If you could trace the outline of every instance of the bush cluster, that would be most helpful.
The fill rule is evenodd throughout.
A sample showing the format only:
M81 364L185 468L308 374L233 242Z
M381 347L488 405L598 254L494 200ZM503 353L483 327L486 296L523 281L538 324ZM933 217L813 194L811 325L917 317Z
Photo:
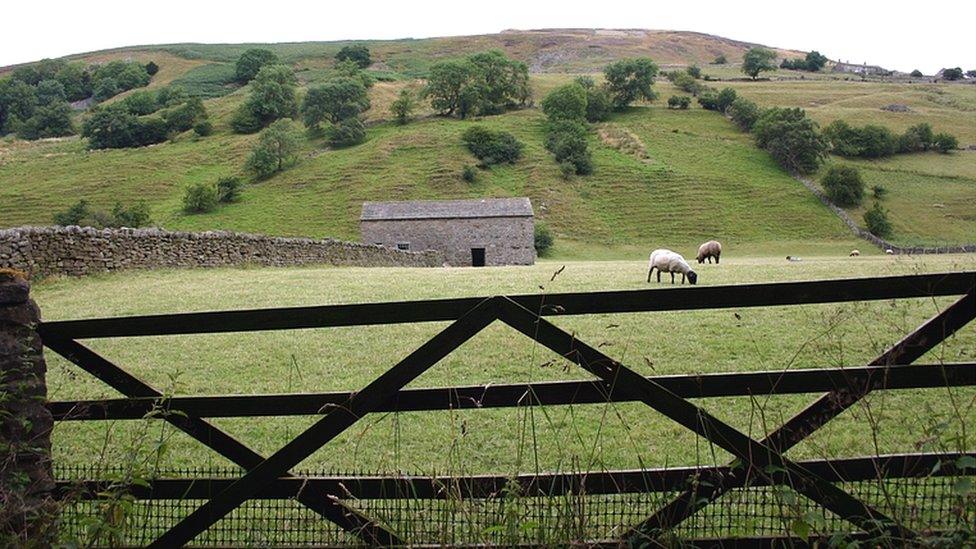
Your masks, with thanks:
M88 139L88 148L95 149L140 147L165 141L173 135L193 129L195 125L207 121L207 113L200 98L191 98L182 103L142 117L133 114L124 102L98 108L84 121L81 134Z
M806 54L805 58L784 59L779 67L786 69L813 72L819 72L826 64L828 58L816 51L812 51Z
M771 108L763 111L753 125L752 132L758 146L768 152L785 168L791 171L801 173L811 173L816 171L826 156L828 148L826 142L821 136L816 123L808 118L804 110L797 108Z
M854 127L841 120L835 120L824 129L824 136L830 144L831 152L840 156L850 157L873 158L884 157L899 153L921 152L935 150L946 153L958 147L958 142L954 136L944 133L935 134L928 123L921 123L909 128L901 135L896 135L886 127L874 125Z
M193 183L185 189L182 199L182 207L184 212L188 214L208 213L214 211L220 203L231 203L239 200L243 189L243 181L237 176L220 177L214 185L204 182Z
M550 231L546 225L540 223L535 225L534 230L534 246L538 256L543 257L547 255L554 241L554 239Z
M87 200L82 199L64 211L54 214L53 219L54 224L64 226L72 225L87 226L98 228L111 228L124 227L135 228L145 226L151 223L148 205L141 201L129 207L123 206L121 202L116 202L111 211L107 211L91 207Z
M828 197L836 204L843 207L851 207L860 205L863 199L865 186L858 170L851 166L831 166L820 181Z
M330 143L337 147L351 146L362 142L365 138L365 126L362 120L362 114L371 107L365 86L360 79L346 76L331 79L325 83L308 90L302 104L301 111L305 125L314 136L323 132L322 123L329 124L327 133Z
M17 68L8 77L0 79L0 135L15 133L20 137L29 140L70 135L75 133L70 102L83 100L93 96L97 101L103 101L121 92L148 84L150 77L146 66L133 62L115 61L100 65L86 65L58 60L45 59L37 63Z
M721 90L717 90L713 88L706 88L700 91L698 97L698 102L704 109L717 111L721 113L725 113L737 97L736 91L730 87L726 87Z
M492 130L478 126L471 126L462 135L462 142L474 156L480 160L482 165L486 167L503 163L515 163L522 155L524 145L508 132Z
M298 107L296 96L296 79L290 67L277 64L269 64L261 67L252 80L250 94L231 119L231 128L238 133L255 133L280 118L291 118L297 113Z
M592 173L593 167L587 139L588 130L587 123L590 115L588 90L579 81L558 87L548 94L542 102L543 110L548 119L545 146L554 156L565 179L574 174L585 175Z
M691 98L687 96L672 96L667 100L668 108L675 109L688 109L691 103Z
M881 207L880 203L875 201L871 209L866 211L863 218L868 229L872 234L882 238L887 238L892 235L893 230L892 226L888 218L887 211Z

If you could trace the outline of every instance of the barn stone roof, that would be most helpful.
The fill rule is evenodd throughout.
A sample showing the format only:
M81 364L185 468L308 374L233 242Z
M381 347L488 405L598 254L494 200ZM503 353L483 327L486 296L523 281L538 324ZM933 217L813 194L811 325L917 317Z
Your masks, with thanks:
M431 201L367 202L363 203L361 221L384 220L473 218L506 217L533 217L532 205L528 197L520 198L494 198L463 200Z

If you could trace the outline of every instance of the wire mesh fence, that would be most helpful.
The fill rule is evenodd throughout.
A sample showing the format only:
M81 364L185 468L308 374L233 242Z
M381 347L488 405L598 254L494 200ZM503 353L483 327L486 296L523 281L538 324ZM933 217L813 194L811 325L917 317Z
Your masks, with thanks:
M484 544L502 546L525 544L557 546L574 542L619 539L672 499L675 491L610 494L567 493L553 496L521 496L502 491L490 497L454 497L451 493L439 499L408 497L377 499L342 499L343 503L385 526L407 545L443 545ZM714 538L813 535L826 536L855 532L855 527L808 499L782 486L734 488L670 531L673 540L697 540ZM106 499L65 498L61 516L60 540L96 546L148 544L205 502L199 499L128 499L121 493L108 494ZM197 537L192 544L202 546L362 546L362 540L336 526L293 499L251 499ZM976 482L972 475L871 480L839 483L842 488L919 533L972 530L976 498L958 495L959 482ZM159 478L223 478L232 478L240 474L239 468L203 468L160 472ZM59 468L59 480L91 479L92 468ZM109 478L124 471L102 468L98 471Z

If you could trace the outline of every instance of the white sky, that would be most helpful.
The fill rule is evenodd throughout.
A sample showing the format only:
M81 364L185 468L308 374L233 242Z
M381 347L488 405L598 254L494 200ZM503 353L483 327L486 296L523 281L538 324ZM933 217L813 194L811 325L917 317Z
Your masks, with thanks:
M3 0L0 4L0 66L120 46L185 42L226 43L421 37L493 33L506 29L585 27L690 30L779 47L803 50L816 49L833 59L874 64L907 72L917 67L928 75L945 66L976 70L976 36L972 26L976 18L976 0L944 0L933 2L815 0L802 2L755 0L618 1L602 0L542 2L502 0L466 0L444 1L423 0L336 2L276 0L258 2L194 0L89 0L82 2Z

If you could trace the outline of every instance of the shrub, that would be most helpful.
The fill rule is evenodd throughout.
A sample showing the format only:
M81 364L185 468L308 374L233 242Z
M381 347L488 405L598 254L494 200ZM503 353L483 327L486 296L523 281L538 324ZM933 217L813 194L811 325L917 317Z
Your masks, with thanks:
M727 112L734 124L744 131L750 131L761 114L761 110L754 102L742 97L737 97L728 108Z
M716 108L719 112L724 113L728 110L729 106L734 102L737 97L736 91L732 88L726 87L721 90L716 97Z
M575 175L577 170L576 165L572 162L568 160L564 160L558 164L560 172L562 179L567 180L571 179L573 175Z
M480 126L472 126L462 134L462 141L472 154L481 161L482 165L489 166L506 162L515 163L521 156L524 145L511 134L503 131L496 131L487 129Z
M699 105L706 110L718 110L718 91L711 88L707 88L700 92L697 98Z
M366 137L365 126L362 120L357 116L353 116L342 120L335 126L331 130L329 138L330 145L334 147L346 147L356 145L362 143Z
M397 99L392 103L390 109L396 122L401 125L407 124L412 117L416 106L414 95L409 89L402 89L399 94Z
M545 96L542 102L542 110L550 120L571 119L585 119L587 112L587 94L585 89L576 82L558 87Z
M958 148L958 141L956 137L947 133L937 133L933 139L933 144L936 150L944 154L949 153L950 151Z
M624 59L607 65L604 70L604 75L606 82L606 88L612 104L616 110L625 109L630 103L640 100L653 100L657 96L652 87L654 78L658 72L658 66L649 58L642 58Z
M898 152L919 152L926 151L933 146L934 138L934 133L929 123L921 123L907 129L904 134L898 138L897 145Z
M887 211L882 208L879 202L875 201L871 209L866 211L863 218L867 227L868 231L877 236L883 238L889 237L892 233L892 227L887 215Z
M723 54L719 54L712 62L712 64L721 65L727 64L727 59L725 55Z
M554 240L550 231L546 225L540 223L535 225L534 230L534 246L537 253L540 257L544 257L550 249Z
M193 126L193 130L197 136L202 137L210 136L213 132L213 125L211 121L205 119L198 122Z
M573 165L576 175L586 175L592 173L593 167L587 141L587 129L583 121L573 120L561 120L550 123L545 146L554 156L558 163L568 162Z
M230 203L238 201L243 189L243 183L240 177L236 176L231 176L219 178L216 184L217 201L221 203Z
M888 194L888 190L884 186L880 185L875 185L871 187L871 188L874 199L880 200L884 198Z
M701 83L700 83L692 76L684 72L680 72L675 74L672 80L672 82L676 87L685 92L694 95L696 95L704 89Z
M136 91L124 98L119 104L132 114L139 116L151 114L159 110L160 106L157 99L157 94L151 91Z
M245 51L238 59L235 66L235 77L238 82L242 84L246 84L253 79L264 66L271 65L278 63L278 58L272 51L264 49L255 48Z
M368 67L372 64L370 50L365 45L351 45L342 47L335 56L335 59L340 62L351 61L355 63L359 68L364 69Z
M475 167L471 165L465 165L462 170L462 179L468 183L472 183L476 181L477 177L477 171Z
M97 228L114 227L124 227L137 228L151 224L148 205L142 201L128 208L124 207L120 202L116 202L111 212L107 212L91 208L88 202L82 199L64 211L54 214L53 220L56 225L66 226L70 225L89 226Z
M702 75L700 67L696 65L692 65L686 68L686 73L696 79L700 79Z
M422 96L430 99L431 106L441 114L463 118L475 112L483 114L495 114L526 103L531 98L527 64L510 59L501 51L493 50L472 55L463 60L437 62L431 66Z
M771 108L764 111L753 126L753 133L758 146L766 150L786 169L800 173L812 173L818 169L827 152L827 144L819 133L816 123L809 119L801 108Z
M687 96L672 96L667 100L668 108L677 109L688 109L691 102L691 98Z
M159 69L158 65L154 62L150 60L145 66L146 73L151 77L158 73Z
M192 129L197 122L207 118L207 114L202 102L199 98L194 98L181 105L164 111L160 114L162 118L167 124L169 132L174 133L180 133Z
M58 80L48 79L40 81L35 89L35 94L38 105L45 106L57 102L64 102L66 99L66 94L64 86Z
M923 77L924 75L920 70L916 69L910 73L910 76L915 77Z
M190 214L211 212L216 208L218 197L217 189L212 185L200 182L187 187L182 198L183 211Z
M63 100L44 105L40 105L35 108L32 116L21 125L17 133L21 138L30 140L42 138L66 136L74 134L74 128L72 120L72 111L69 104Z
M850 166L831 166L821 181L828 197L836 204L843 207L859 206L863 199L864 191L864 184L857 169Z
M101 79L94 85L93 96L96 101L101 102L117 95L120 91L118 83L114 78L107 77Z
M88 147L92 149L119 148L139 147L166 141L169 131L169 127L165 120L157 116L137 117L120 107L114 106L98 109L84 122L82 129L82 136L89 139Z

